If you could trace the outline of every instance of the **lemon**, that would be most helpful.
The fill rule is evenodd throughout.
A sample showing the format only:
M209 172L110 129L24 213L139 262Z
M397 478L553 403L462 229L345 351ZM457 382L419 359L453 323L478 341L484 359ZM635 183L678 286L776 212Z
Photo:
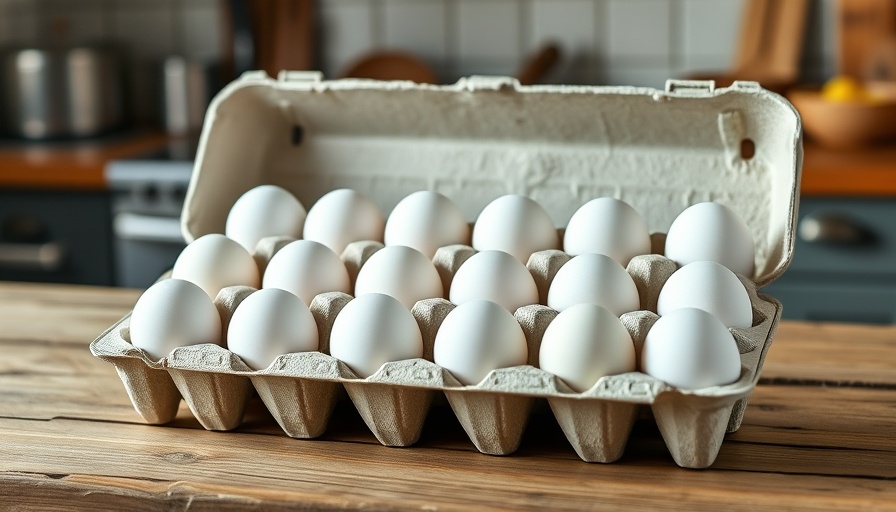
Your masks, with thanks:
M847 76L836 76L825 83L821 92L823 98L829 101L838 102L848 102L865 101L867 94L862 85L856 80Z
M828 101L844 103L853 102L859 102L871 104L881 103L882 98L868 91L861 82L851 77L841 75L833 78L826 82L821 91L821 97Z

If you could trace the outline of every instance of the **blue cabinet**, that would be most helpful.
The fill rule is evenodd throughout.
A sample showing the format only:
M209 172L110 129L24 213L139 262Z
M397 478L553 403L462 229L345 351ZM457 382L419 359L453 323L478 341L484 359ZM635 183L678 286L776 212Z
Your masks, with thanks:
M896 323L896 199L803 197L800 206L800 221L793 262L783 276L762 290L782 301L783 317L789 319L877 323Z

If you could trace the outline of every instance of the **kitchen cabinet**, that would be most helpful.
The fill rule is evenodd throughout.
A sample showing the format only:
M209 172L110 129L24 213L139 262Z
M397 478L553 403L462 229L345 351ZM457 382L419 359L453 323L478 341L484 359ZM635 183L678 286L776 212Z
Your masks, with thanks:
M786 319L896 324L896 146L881 146L846 152L829 150L810 143L806 143L799 211L799 226L793 261L783 276L762 290L782 301L783 307L782 317Z
M784 306L783 317L791 319L822 320L874 323L896 323L896 221L896 199L878 198L803 197L800 206L800 222L793 260L785 275L764 290L780 300Z
M47 282L105 285L112 285L111 211L108 193L101 191L25 190L0 190L0 280Z

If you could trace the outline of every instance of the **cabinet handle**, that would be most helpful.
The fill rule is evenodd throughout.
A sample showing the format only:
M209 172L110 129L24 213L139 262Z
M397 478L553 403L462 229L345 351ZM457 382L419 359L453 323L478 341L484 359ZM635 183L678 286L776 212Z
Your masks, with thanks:
M878 239L873 232L862 226L852 219L837 213L822 213L808 215L800 221L798 228L799 237L805 242L816 244L824 244L840 246L855 246L870 245Z
M0 244L0 268L23 270L34 270L52 272L60 269L64 259L64 249L60 244L54 243L34 244L12 243Z

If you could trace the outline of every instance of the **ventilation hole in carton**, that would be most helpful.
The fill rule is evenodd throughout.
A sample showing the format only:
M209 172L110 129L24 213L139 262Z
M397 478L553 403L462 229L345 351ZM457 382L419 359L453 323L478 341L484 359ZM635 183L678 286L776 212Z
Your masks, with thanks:
M755 154L755 145L754 140L747 138L741 140L740 147L740 155L743 160L749 160L753 158Z
M301 125L294 125L292 129L291 140L293 146L298 146L303 142L304 131Z

